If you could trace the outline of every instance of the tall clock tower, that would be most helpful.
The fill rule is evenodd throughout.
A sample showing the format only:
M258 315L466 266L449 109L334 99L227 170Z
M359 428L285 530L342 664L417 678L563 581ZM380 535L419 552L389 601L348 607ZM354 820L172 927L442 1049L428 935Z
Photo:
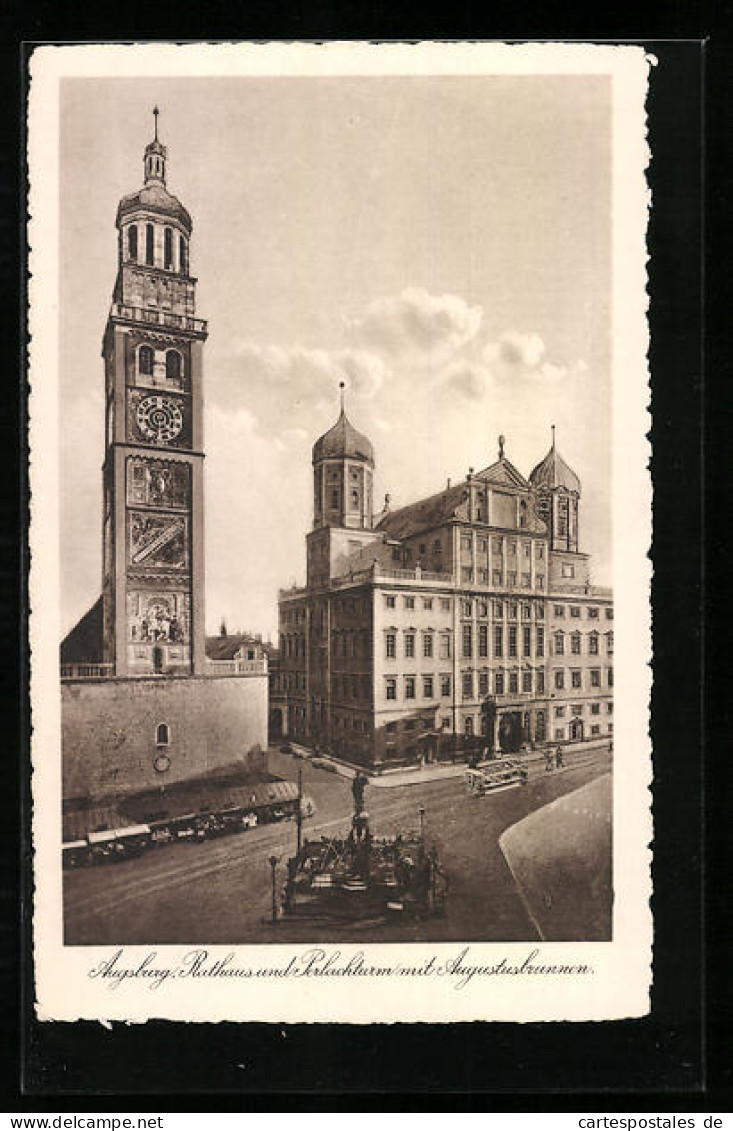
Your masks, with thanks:
M159 141L156 109L154 138L144 150L144 187L122 199L117 210L118 272L103 342L106 400L106 441L103 473L103 649L105 662L113 664L116 676L202 674L205 666L202 381L202 353L207 334L207 322L195 317L195 280L190 273L191 216L166 186L167 148Z

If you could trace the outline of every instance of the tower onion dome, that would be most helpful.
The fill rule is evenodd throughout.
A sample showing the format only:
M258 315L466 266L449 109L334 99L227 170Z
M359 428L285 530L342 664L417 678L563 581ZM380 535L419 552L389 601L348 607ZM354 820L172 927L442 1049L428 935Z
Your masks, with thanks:
M356 430L348 419L342 404L340 415L335 425L315 442L313 449L313 464L328 458L348 458L363 461L373 468L374 464L373 446L368 438Z
M155 137L146 147L144 155L144 186L137 192L123 197L118 207L117 216L118 227L126 216L136 212L154 213L166 218L178 221L190 236L192 228L192 221L189 213L179 200L166 190L166 168L167 148L159 141L157 133L157 120L158 112L156 107L154 111L155 119Z
M581 491L581 484L579 478L560 455L555 446L554 427L553 428L552 447L541 462L537 464L530 474L529 481L535 488L548 490L561 489L580 495Z

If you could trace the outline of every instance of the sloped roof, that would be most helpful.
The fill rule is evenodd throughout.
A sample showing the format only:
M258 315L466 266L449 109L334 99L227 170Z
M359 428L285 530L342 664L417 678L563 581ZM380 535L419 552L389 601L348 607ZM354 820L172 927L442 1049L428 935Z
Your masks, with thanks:
M269 655L274 649L273 644L260 640L256 640L253 635L244 633L234 633L225 635L207 636L205 642L205 650L207 658L214 660L232 660L241 647L249 648L262 649Z
M81 663L101 663L103 659L103 603L101 595L91 607L70 631L63 640L60 647L60 662L64 664Z
M530 482L534 487L549 489L563 488L569 492L581 493L581 484L578 476L561 457L553 442L551 449L541 462L537 464L530 474Z
M482 471L476 477L484 482L501 486L506 486L526 490L530 490L530 484L507 458L502 456L499 460Z
M456 517L458 509L468 499L468 484L463 482L437 494L384 515L376 528L390 537L403 539L424 531L436 528Z
M342 407L340 415L335 425L315 442L312 457L314 463L325 458L337 458L346 457L360 459L372 465L374 461L373 447L369 439L353 427Z

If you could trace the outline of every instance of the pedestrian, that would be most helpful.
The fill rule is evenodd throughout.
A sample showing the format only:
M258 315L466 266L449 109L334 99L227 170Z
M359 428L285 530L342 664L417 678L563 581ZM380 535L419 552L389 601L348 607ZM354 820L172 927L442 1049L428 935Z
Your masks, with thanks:
M553 758L552 751L548 748L545 752L545 766L546 772L552 772L553 768Z
M557 770L563 768L563 752L561 746L558 746L556 750L555 761Z

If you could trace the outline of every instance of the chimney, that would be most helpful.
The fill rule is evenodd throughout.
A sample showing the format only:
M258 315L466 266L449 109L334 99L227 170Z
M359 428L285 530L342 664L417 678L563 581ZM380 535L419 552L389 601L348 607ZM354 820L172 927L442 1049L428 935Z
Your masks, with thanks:
M450 477L447 478L446 487L446 491L450 490L451 486L451 481Z

